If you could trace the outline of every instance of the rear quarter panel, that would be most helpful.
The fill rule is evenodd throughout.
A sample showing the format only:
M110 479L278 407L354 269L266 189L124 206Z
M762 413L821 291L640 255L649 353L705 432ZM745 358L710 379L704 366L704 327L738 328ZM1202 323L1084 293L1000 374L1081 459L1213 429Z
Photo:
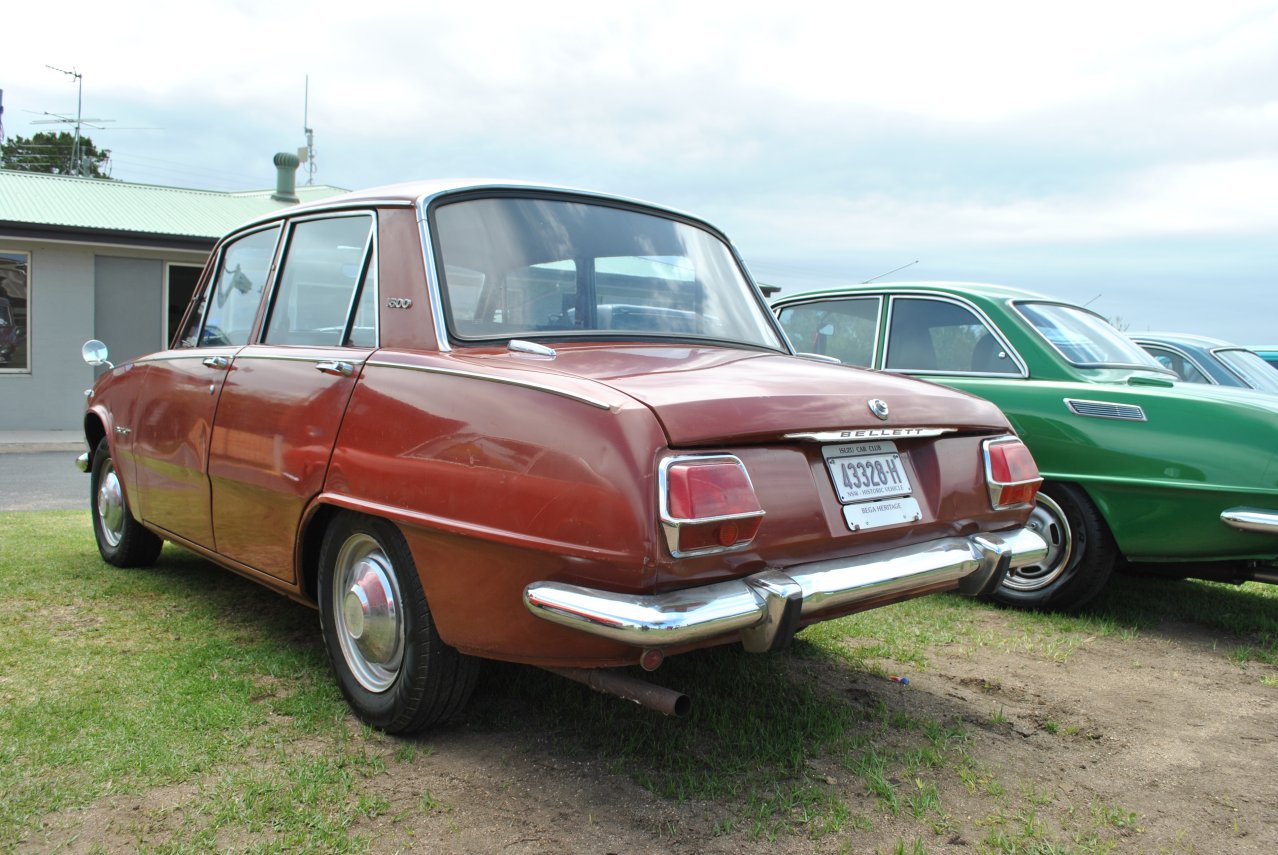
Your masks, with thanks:
M1271 409L1190 397L1176 390L1114 385L958 378L946 382L987 398L999 405L1032 451L1045 479L1080 483L1100 508L1125 556L1132 560L1193 560L1237 558L1273 558L1278 552L1278 538L1258 533L1239 532L1219 522L1220 511L1237 506L1278 507L1278 418ZM1076 415L1065 405L1067 398L1140 405L1148 421L1129 421Z

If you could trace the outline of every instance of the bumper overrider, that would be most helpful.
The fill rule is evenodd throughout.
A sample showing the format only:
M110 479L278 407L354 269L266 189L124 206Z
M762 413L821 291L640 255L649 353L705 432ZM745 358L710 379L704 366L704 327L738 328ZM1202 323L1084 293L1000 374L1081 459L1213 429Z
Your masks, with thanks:
M1238 530L1274 534L1278 534L1278 512L1272 510L1244 507L1237 507L1221 512L1221 520L1227 525Z
M755 653L786 646L804 618L869 601L956 583L959 593L974 596L988 594L998 586L1010 569L1034 563L1046 556L1047 545L1039 535L1026 528L943 539L860 556L764 570L743 578L653 595L630 595L544 580L525 587L524 604L537 617L596 636L644 648L672 647L738 634L745 648Z

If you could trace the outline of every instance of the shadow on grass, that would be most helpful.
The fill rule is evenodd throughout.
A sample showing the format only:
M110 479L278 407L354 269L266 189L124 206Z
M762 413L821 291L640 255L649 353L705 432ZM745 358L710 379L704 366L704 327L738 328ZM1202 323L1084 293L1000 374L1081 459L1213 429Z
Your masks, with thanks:
M1160 633L1182 637L1184 625L1200 627L1207 632L1220 634L1219 642L1254 647L1265 662L1278 662L1278 587L1257 583L1238 585L1207 581L1172 579L1116 572L1102 593L1078 613L1077 617L1044 615L1044 619L1066 622L1072 619L1098 621L1116 628L1156 635Z

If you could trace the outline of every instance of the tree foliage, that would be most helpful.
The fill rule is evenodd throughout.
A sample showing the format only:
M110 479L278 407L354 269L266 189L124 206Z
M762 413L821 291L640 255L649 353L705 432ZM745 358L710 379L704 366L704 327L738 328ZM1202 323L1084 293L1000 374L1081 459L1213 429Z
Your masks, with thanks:
M0 166L8 170L66 175L79 175L84 177L110 179L109 170L110 150L97 148L89 137L81 135L79 141L79 169L75 169L75 137L70 131L36 133L31 137L14 136L0 144Z

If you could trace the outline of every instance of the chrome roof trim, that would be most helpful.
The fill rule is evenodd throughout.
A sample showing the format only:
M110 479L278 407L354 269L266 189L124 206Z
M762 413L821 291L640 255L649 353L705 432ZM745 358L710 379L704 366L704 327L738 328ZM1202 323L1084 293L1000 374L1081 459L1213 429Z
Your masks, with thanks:
M593 398L550 386L525 380L495 376L487 374L456 369L417 365L380 359L374 359L367 362L367 366L394 368L455 377L480 380L545 392L579 402L603 410L613 410L619 408L620 404L612 404Z
M302 218L336 212L366 210L388 207L413 208L413 201L405 199L365 197L351 198L347 194L279 209L245 221L226 233L225 237L253 227L283 219Z

